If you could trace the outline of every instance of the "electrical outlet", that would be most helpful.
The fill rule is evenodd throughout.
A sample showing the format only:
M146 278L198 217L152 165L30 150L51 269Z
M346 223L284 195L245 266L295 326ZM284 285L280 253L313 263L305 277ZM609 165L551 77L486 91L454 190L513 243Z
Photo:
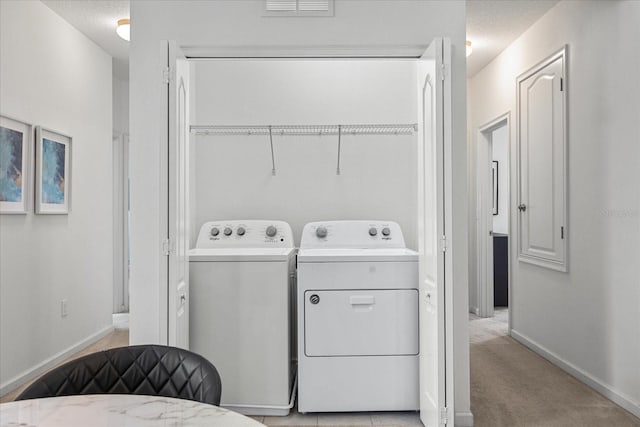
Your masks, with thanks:
M66 299L62 299L60 304L61 312L61 317L66 317L68 314L68 300Z

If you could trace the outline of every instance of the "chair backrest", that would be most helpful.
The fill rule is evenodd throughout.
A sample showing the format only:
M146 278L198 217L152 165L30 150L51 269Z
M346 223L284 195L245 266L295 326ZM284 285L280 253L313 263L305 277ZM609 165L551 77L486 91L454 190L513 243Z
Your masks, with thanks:
M179 348L155 345L138 345L111 349L87 355L69 362L47 373L33 383L15 399L22 400L47 397L90 394L136 394L172 397L198 401L219 406L221 395L221 379L214 365L198 354Z

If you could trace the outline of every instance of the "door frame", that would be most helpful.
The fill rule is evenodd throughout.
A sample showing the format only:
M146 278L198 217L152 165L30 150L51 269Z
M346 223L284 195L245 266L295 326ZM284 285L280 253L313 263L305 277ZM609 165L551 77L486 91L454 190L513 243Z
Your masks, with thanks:
M509 182L511 181L511 112L509 111L480 126L477 131L476 158L476 207L477 211L476 228L476 266L476 293L478 300L478 317L493 317L494 311L493 246L493 224L492 205L488 202L492 199L491 168L493 143L491 133L497 129L506 126L507 130L507 159L506 172ZM511 307L512 290L511 271L511 259L510 248L512 244L511 239L508 239L508 265L509 333L510 333L512 312ZM507 222L509 232L511 237L511 201L512 185L509 185L509 205Z
M445 254L444 258L445 268L444 286L445 310L444 316L445 352L445 402L447 425L454 426L456 414L455 407L455 388L454 367L455 363L454 340L454 310L453 255L454 249L453 238L454 234L453 219L453 110L452 83L452 63L453 55L450 38L436 38L432 41L442 40L443 46L442 51L443 53L441 75L443 82L443 151L444 208Z
M114 230L113 237L113 254L114 258L113 269L113 313L124 313L129 312L129 224L129 133L114 133L112 138L113 146L113 200L114 204L113 213Z
M453 207L452 186L453 182L452 151L453 138L452 131L453 109L451 71L452 48L449 38L435 37L423 47L400 48L396 51L392 48L384 47L384 54L372 55L370 48L365 56L356 49L350 50L340 49L334 52L331 48L321 49L321 53L310 57L301 54L299 49L284 47L277 50L278 56L271 55L268 59L303 60L315 60L319 59L348 61L349 60L419 60L423 52L434 43L442 43L443 61L444 68L438 71L443 82L443 110L442 115L444 134L444 157L443 162L444 184L444 216L446 240L442 242L446 248L444 274L445 280L444 306L445 398L443 399L447 413L443 414L448 420L448 425L453 425L455 416L454 400L454 368L455 364L454 343L453 259ZM162 228L168 227L169 217L169 193L168 170L171 162L168 137L170 121L174 119L167 108L162 111L161 126L165 126L161 134L168 135L163 138L162 163L166 169L163 174L162 183L163 192L162 204L168 208L162 213ZM164 41L161 57L166 57L166 45L172 43L185 54L188 61L209 60L253 60L264 59L254 53L250 56L243 56L242 47L234 47L241 55L231 55L227 52L222 56L214 47L210 51L205 48L199 50L196 57L189 56L187 48L174 41ZM170 303L169 298L170 276L168 270L168 257L163 256L163 274L166 285L166 292L161 297L160 330L166 333L165 338L169 340ZM169 106L168 91L163 86L163 104Z

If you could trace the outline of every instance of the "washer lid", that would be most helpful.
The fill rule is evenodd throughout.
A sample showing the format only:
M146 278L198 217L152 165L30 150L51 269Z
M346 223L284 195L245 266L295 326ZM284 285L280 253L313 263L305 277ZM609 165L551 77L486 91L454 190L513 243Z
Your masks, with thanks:
M259 262L278 262L287 261L295 250L294 248L215 248L205 249L198 248L189 250L189 262L219 262L223 261L230 262L252 261Z
M298 261L306 263L337 262L417 262L418 258L418 252L406 248L370 249L334 248L331 249L300 249L298 253Z

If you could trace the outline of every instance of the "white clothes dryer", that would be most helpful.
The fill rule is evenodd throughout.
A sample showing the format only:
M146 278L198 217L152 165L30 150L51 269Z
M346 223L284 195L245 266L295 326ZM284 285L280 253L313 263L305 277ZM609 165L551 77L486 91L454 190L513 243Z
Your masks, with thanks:
M389 221L328 221L310 223L304 226L298 258L298 411L303 412L375 411L402 411L419 409L418 264L418 252L407 249L399 225Z
M295 249L291 228L286 222L260 220L209 221L201 227L195 248L190 251L190 349L210 360L218 369L222 383L221 406L248 415L287 415L292 406L295 372L291 357L295 352L294 304L295 292Z

